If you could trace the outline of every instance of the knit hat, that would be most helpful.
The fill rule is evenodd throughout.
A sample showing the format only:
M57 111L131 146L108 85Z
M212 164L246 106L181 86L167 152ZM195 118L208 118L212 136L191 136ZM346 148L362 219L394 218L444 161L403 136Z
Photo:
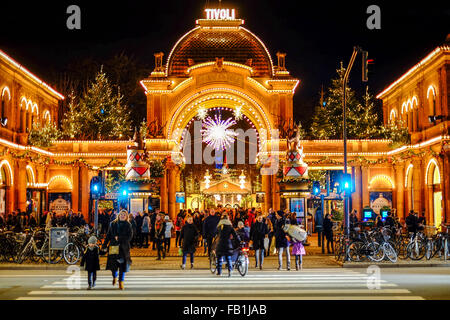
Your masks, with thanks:
M97 242L97 238L95 236L91 236L88 240L88 244L96 244Z
M281 217L285 216L284 215L284 211L280 210L276 212L278 213L277 214Z

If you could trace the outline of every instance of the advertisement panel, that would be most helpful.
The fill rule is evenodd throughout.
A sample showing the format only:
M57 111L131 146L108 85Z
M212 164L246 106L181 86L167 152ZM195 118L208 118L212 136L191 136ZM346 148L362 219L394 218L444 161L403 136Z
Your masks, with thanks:
M71 209L71 193L50 193L48 194L49 204L49 210L58 214L62 214Z
M372 208L374 212L378 214L380 213L380 209L386 206L390 208L392 208L392 192L370 192L370 207Z

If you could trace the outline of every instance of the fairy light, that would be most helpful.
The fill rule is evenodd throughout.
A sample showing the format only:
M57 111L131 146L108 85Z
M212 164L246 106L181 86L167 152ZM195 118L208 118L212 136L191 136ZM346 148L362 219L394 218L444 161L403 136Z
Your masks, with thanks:
M205 108L202 107L198 109L197 114L197 119L199 120L203 120L201 121L205 120L206 117L208 112L207 111Z
M209 170L207 169L204 177L205 181L204 180L205 185L205 189L208 189L210 186L210 181L211 177L209 173Z
M436 92L434 86L432 85L430 85L427 90L427 99L429 99L429 96L430 90L433 94L433 99L436 95Z
M432 158L428 163L427 165L425 177L425 185L428 185L428 174L430 166L433 164L435 165L435 170L437 170L440 178L440 175L439 166L436 160L437 159ZM440 183L440 182L441 181L437 182Z
M237 106L239 107L236 107L233 113L234 116L236 120L241 120L243 115L242 112L242 106Z
M389 182L393 190L395 187L395 185L391 177L390 177L386 175L380 174L381 175L377 175L372 178L369 183L369 188L371 188L373 183L378 180L383 180Z
M245 182L246 177L244 173L244 169L243 171L242 169L241 174L239 177L240 188L242 189L246 188L245 187L246 180Z
M73 188L72 183L69 178L63 175L58 175L53 177L49 180L47 188L48 187L52 184L53 181L58 180L62 180L66 181L69 186L69 189L71 189Z
M405 176L405 188L409 187L408 186L408 183L409 173L412 168L413 168L413 164L409 164L409 166L407 168Z

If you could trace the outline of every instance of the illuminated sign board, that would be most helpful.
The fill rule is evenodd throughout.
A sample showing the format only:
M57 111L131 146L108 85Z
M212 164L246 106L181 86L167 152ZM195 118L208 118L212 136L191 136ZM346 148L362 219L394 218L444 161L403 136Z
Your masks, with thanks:
M206 15L206 19L215 20L234 20L235 18L235 9L205 9Z

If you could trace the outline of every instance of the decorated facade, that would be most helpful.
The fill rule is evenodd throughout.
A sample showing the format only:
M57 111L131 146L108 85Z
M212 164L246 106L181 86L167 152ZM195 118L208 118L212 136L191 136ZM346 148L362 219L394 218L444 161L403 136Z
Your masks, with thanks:
M284 134L284 124L293 122L293 96L300 81L288 72L285 53L271 53L262 40L244 26L244 20L230 17L216 17L212 14L196 21L195 27L180 38L168 54L155 53L155 70L140 83L147 96L147 120L152 129L142 145L128 147L134 141L55 141L51 148L39 148L27 146L27 131L35 121L58 121L58 101L65 98L0 50L0 83L2 122L0 129L0 213L29 209L30 203L38 202L39 206L32 206L32 210L47 210L53 201L65 200L71 208L88 216L90 196L89 181L99 171L124 170L128 180L150 178L159 207L173 217L181 206L190 206L194 200L203 208L201 193L221 194L221 204L237 204L237 194L250 200L249 206L260 206L264 211L283 208L282 181L285 177L309 178L318 170L343 171L343 142L339 140L301 140ZM428 223L450 222L450 201L448 91L450 47L445 45L438 47L376 97L383 100L384 124L399 118L404 119L411 133L411 144L392 149L390 140L348 140L348 173L352 173L355 191L352 195L351 205L360 215L363 207L379 203L380 193L395 208L402 219L409 210L425 211ZM235 170L237 176L227 179L215 179L213 173L217 167L189 162L186 151L190 134L196 130L195 121L200 121L201 147L197 150L193 146L190 157L195 160L195 155L204 155L207 148L227 151L241 139L230 131L245 127L256 134L256 155L246 167L229 163L230 170ZM192 178L196 190L188 190L185 171L198 166L201 176ZM186 203L176 203L177 192L185 192ZM161 164L157 175L152 174L152 161ZM247 177L243 189L239 182L239 175ZM207 187L203 182L208 174L210 178ZM147 167L143 162L142 153L146 156ZM245 154L250 154L247 142ZM225 183L231 192L226 193ZM223 194L230 200L224 202Z

